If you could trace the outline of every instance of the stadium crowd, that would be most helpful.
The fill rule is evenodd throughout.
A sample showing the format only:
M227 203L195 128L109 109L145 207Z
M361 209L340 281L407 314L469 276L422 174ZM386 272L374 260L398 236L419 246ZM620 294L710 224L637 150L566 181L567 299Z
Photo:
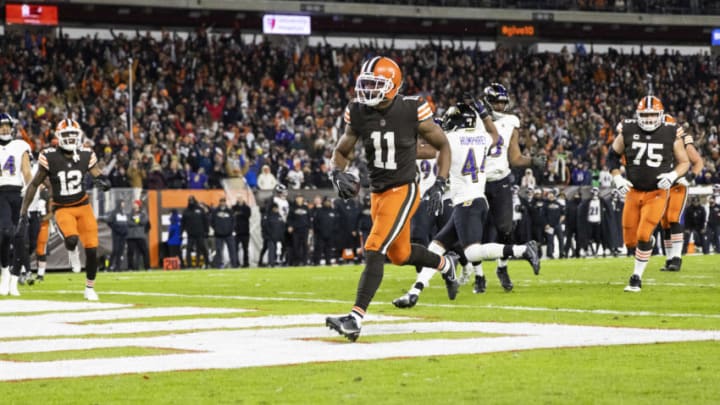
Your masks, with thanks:
M409 50L377 49L370 45L339 48L243 43L238 31L227 35L209 35L201 28L186 40L166 33L158 40L144 34L132 39L119 35L111 41L6 35L0 39L0 109L19 118L21 128L36 142L36 153L46 141L55 122L68 112L80 121L114 186L152 189L175 188L219 188L223 178L244 176L252 188L271 190L278 182L292 189L332 187L328 177L330 154L341 128L340 116L352 93L353 81L362 59L379 52L398 60L406 75L404 93L425 95L439 115L466 90L478 94L487 83L497 80L510 89L514 103L511 108L522 120L520 144L529 151L545 150L550 158L546 169L532 172L533 179L523 179L524 172L515 173L517 182L533 182L537 185L601 185L600 180L607 148L614 138L615 126L623 117L632 117L637 99L647 92L647 75L652 75L652 81L667 110L694 135L707 166L698 184L719 183L720 148L717 127L720 118L718 83L720 68L717 57L706 55L685 56L651 50L638 54L596 54L581 47L574 52L537 54L501 48L493 51L462 49L449 43L425 45ZM133 127L128 132L129 56L135 57L129 71L133 72Z
M717 126L720 121L719 79L720 69L717 56L674 54L650 49L635 55L612 51L602 55L580 46L573 51L540 54L518 49L481 50L477 47L463 49L450 42L425 44L408 50L378 48L370 44L333 48L329 46L302 47L297 44L244 43L239 31L218 35L199 29L186 39L166 32L158 40L149 34L128 38L119 34L110 42L93 38L72 39L10 34L0 37L0 110L19 118L19 126L34 144L36 154L48 141L54 124L68 113L81 123L113 186L152 189L179 188L220 188L223 178L243 176L251 188L271 191L280 183L291 189L330 189L329 164L333 146L342 129L341 113L352 95L354 78L363 59L380 52L398 61L405 73L403 93L423 95L439 116L465 92L479 93L489 82L500 81L510 90L513 103L509 109L521 118L520 145L525 152L545 151L549 158L546 168L515 172L517 185L554 187L564 185L608 187L611 181L603 162L619 121L632 116L638 99L647 92L648 77L670 113L693 135L706 164L697 184L720 184L720 149ZM367 169L360 159L357 163L362 182L367 183ZM129 105L130 74L133 79L133 104ZM129 108L133 110L132 130L128 130ZM356 201L354 211L362 212L363 202ZM360 230L354 230L353 240L359 240ZM345 248L335 245L335 256Z

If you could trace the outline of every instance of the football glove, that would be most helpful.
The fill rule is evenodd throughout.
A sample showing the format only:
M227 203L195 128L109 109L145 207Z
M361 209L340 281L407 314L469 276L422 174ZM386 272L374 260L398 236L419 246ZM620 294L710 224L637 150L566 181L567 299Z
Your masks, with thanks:
M29 219L27 215L21 215L15 229L15 237L19 239L27 239L27 236Z
M424 193L423 199L427 201L427 210L431 215L442 216L443 210L442 197L445 191L445 188L447 184L447 180L440 176L437 176L435 183Z
M486 106L482 101L478 101L472 93L466 92L464 95L465 98L472 101L470 104L476 111L482 120L489 116L489 113Z
M676 182L677 184L682 185L686 187L688 187L691 185L687 178L685 176L681 176Z
M692 183L695 179L697 175L691 170L688 170L684 177L687 181L688 183Z
M358 183L352 174L335 169L332 173L332 182L338 193L338 196L343 199L348 199L352 198L356 196L359 190Z
M94 183L95 187L102 190L103 191L108 191L112 187L110 182L108 178L102 175L94 178Z
M547 155L543 154L538 154L533 156L532 157L532 166L540 168L544 168L546 166L547 162Z
M630 189L634 185L630 181L618 174L613 177L613 183L617 192L622 196L625 196Z
M668 190L678 178L678 174L673 170L669 172L663 173L657 176L658 181L657 184L658 189Z

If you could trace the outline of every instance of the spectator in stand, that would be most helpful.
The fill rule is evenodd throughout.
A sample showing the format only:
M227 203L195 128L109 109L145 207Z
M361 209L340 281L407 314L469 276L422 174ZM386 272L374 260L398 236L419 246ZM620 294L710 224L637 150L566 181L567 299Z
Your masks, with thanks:
M305 181L305 177L303 171L301 167L301 163L299 160L295 160L293 165L293 169L288 172L287 178L287 182L290 189L297 190L301 189L303 186Z
M152 190L162 190L166 188L165 180L162 171L160 164L154 162L146 179L146 188Z
M187 181L189 189L207 189L207 182L208 178L205 174L205 169L202 167L200 167L197 172L195 172L188 170L187 175Z
M599 187L605 189L610 188L612 185L612 177L609 171L607 166L603 166L603 167L599 174Z
M179 159L173 158L168 166L164 171L163 175L166 186L170 189L182 189L187 188L187 180L186 173L180 170Z
M263 191L267 191L274 190L278 183L276 177L271 173L271 169L269 165L263 165L261 173L258 177L257 185L259 189Z
M141 194L143 188L143 184L146 177L146 172L144 168L140 167L138 160L134 159L130 161L129 167L127 173L129 184L134 190L134 199L137 200Z
M535 187L537 183L535 177L531 168L527 168L521 182L521 185L526 188L531 189Z

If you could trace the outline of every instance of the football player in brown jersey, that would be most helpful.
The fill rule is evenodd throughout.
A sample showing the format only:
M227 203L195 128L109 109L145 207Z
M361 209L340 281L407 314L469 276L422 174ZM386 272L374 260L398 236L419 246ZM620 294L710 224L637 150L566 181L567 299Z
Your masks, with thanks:
M685 176L678 179L675 185L670 188L668 202L661 222L666 253L666 264L660 271L680 271L682 262L683 238L684 225L680 222L687 203L688 187L694 179L702 170L704 166L704 162L698 151L695 147L692 135L684 131L683 127L679 125L678 126L691 166ZM677 121L671 116L665 113L664 120L669 123L674 123Z
M355 85L356 99L348 105L344 113L345 133L339 140L333 155L333 181L340 197L346 199L355 197L359 190L358 182L347 170L356 142L362 142L370 171L371 208L372 228L365 244L366 265L358 285L355 304L348 315L326 318L326 325L353 342L359 337L362 319L383 278L383 269L386 256L395 264L435 268L443 274L449 289L457 290L458 285L455 275L457 256L454 252L442 256L410 241L410 220L419 205L416 165L418 137L439 152L437 160L438 174L435 182L422 197L428 200L428 211L439 214L442 209L442 196L446 186L450 163L450 148L443 131L432 119L432 112L428 103L420 97L406 97L399 94L403 77L400 67L390 58L378 56L364 62ZM497 131L486 110L482 121L490 126L493 142L497 142Z
M616 190L626 197L622 220L624 241L629 251L635 250L634 271L624 291L639 292L642 286L642 276L652 252L653 245L652 234L662 218L668 198L669 190L678 178L685 175L689 166L688 158L683 142L681 129L674 123L663 121L664 109L660 100L653 96L645 96L638 104L635 119L627 119L618 124L616 137L608 155L608 163ZM622 177L620 170L622 156L624 156L627 179Z
M94 178L95 186L105 191L110 188L110 184L97 166L97 159L93 150L82 147L83 132L79 124L74 119L64 119L56 126L55 135L58 140L58 147L45 148L39 155L39 169L26 191L21 210L21 220L18 226L17 234L25 234L28 222L27 216L28 208L38 188L48 176L51 184L54 214L58 229L65 241L66 248L72 252L81 241L85 250L86 258L86 287L84 293L85 299L93 301L99 300L94 288L97 269L98 226L83 183L84 175L89 172Z

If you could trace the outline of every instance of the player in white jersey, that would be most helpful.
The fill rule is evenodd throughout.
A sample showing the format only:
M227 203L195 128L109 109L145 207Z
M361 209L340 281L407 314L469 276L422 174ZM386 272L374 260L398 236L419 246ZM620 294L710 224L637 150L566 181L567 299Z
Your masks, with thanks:
M502 84L494 83L484 89L483 100L490 111L499 135L498 143L490 149L485 165L485 172L487 177L486 194L489 206L489 212L484 235L484 242L496 242L504 244L513 244L513 200L512 187L514 183L514 177L511 172L511 167L526 167L531 166L544 167L546 163L546 157L543 153L534 157L522 155L518 142L520 121L516 115L505 113L509 105L510 100L507 90ZM499 258L496 273L504 290L510 292L513 288L507 269L508 257ZM482 264L475 266L476 274L473 293L480 293L484 292Z
M32 177L30 162L30 147L28 143L22 140L15 140L15 121L10 115L3 113L0 117L0 264L1 268L0 287L0 296L7 295L20 296L17 286L19 275L13 268L12 275L10 269L10 258L13 245L18 248L18 243L22 245L26 242L20 239L14 241L15 229L18 223L20 210L22 202L22 193L24 186L30 182Z
M485 195L485 165L488 151L493 145L492 139L485 129L476 125L478 118L476 111L467 104L459 104L456 106L450 107L443 118L443 128L446 132L452 155L452 159L449 176L449 182L452 195L453 211L451 219L434 238L429 246L429 250L439 254L444 254L446 250L459 242L469 262L476 263L484 259L495 259L501 257L522 257L528 260L532 266L535 274L539 274L540 266L536 244L532 241L525 245L482 244L484 224L488 213L488 207ZM394 300L393 304L400 308L412 307L417 303L420 292L425 288L436 271L429 268L423 268L412 288L404 295ZM448 285L448 296L454 300L454 295Z

